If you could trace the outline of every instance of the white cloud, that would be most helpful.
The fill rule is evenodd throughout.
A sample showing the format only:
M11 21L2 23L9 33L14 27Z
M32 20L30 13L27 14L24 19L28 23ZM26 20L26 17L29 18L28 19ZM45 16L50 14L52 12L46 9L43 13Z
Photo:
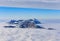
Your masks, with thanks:
M32 0L34 1L30 0L0 0L0 6L4 6L13 7L17 7L30 8L38 8L51 9L59 9L60 11L60 0Z

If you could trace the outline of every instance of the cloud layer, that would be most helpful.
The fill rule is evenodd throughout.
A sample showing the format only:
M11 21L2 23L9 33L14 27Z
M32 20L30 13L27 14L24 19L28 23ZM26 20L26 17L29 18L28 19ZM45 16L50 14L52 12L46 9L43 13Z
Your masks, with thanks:
M56 9L60 10L60 0L32 0L34 1L30 0L0 0L0 6L4 6L13 7L17 7L30 8L37 8L50 9Z

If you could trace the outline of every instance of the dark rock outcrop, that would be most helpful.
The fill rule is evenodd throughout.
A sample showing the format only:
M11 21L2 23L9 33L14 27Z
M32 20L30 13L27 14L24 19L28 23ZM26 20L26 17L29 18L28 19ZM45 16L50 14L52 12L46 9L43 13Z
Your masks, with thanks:
M36 28L45 29L44 27L37 25L36 24Z
M56 30L53 28L48 28L48 30Z
M15 28L17 26L3 26L6 28Z

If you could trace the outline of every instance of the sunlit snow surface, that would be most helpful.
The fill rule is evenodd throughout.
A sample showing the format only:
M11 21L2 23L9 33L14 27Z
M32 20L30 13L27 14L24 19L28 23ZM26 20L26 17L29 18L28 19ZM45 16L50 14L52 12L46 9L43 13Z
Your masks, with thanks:
M0 41L60 41L60 23L56 23L50 24L52 23L48 24L42 24L40 25L46 28L47 29L42 29L30 28L24 28L26 29L20 28L4 28L3 26L8 24L4 23L0 23ZM54 28L56 30L48 30L48 28Z

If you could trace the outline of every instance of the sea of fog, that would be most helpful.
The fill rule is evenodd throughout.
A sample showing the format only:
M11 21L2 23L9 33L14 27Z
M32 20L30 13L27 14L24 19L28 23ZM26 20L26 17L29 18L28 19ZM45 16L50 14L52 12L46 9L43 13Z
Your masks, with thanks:
M41 24L42 22L41 26L47 29L40 29L32 28L28 28L22 29L24 28L6 28L2 27L9 24L5 23L9 21L8 19L7 21L5 20L6 21L2 20L4 21L0 20L0 41L60 41L60 21L58 20L40 20ZM48 30L48 28L54 28L56 30Z

